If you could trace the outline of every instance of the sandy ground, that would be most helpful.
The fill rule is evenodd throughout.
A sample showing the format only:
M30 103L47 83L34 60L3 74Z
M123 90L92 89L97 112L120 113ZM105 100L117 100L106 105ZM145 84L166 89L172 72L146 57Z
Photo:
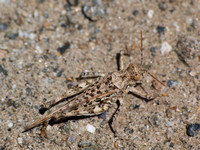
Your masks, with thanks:
M72 0L68 2L64 0L34 0L30 1L16 0L0 0L0 112L0 149L88 149L144 149L148 150L171 149L200 149L199 117L200 113L200 29L200 0L168 0L164 1L118 0L81 0ZM72 77L78 77L82 71L107 72L117 71L116 55L126 46L132 48L130 60L127 56L126 63L134 62L140 65L140 33L141 29L143 33L143 40L144 54L143 59L144 65L148 65L149 71L168 86L155 85L161 89L161 93L167 93L169 97L159 97L148 103L130 93L124 97L119 112L114 119L113 126L117 131L118 139L115 143L113 134L103 117L95 117L77 120L71 120L47 127L46 138L40 138L40 132L41 126L35 128L22 134L25 127L43 116L38 112L48 101L57 100L69 90L71 83L68 79ZM152 78L146 75L143 86L148 87L150 92L159 92L151 87ZM95 133L90 133L85 127L89 124L96 128ZM113 107L105 115L111 114Z

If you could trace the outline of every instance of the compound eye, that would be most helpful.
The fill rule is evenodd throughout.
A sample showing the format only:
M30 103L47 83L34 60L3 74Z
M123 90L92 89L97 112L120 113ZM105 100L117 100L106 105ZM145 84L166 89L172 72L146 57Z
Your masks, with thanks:
M141 75L139 74L137 74L133 76L134 80L138 81L139 79L140 81Z

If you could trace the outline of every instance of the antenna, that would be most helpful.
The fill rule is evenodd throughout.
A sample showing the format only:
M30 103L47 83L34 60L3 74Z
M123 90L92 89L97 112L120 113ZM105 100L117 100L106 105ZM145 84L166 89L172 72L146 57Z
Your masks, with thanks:
M143 46L142 33L142 29L141 32L141 65L143 65L143 59L142 61L143 57Z
M161 85L166 86L163 82L158 79L153 75L147 71L148 74L154 79L161 84Z

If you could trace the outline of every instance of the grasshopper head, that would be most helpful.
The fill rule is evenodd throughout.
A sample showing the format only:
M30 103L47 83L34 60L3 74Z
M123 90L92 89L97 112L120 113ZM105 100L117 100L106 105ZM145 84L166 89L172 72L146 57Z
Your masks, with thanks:
M140 70L141 69L137 66L135 65L137 64L132 63L128 66L127 70L129 74L129 77L134 80L137 81L139 81L142 77Z

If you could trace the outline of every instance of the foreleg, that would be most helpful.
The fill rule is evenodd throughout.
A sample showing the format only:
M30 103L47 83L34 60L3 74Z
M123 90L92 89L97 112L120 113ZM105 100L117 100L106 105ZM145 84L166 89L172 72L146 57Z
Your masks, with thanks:
M128 89L127 87L127 92L130 92L137 96L142 98L148 101L150 101L154 99L159 96L161 96L157 93L150 94L144 91L144 88L143 90L139 90L134 87L129 87Z

